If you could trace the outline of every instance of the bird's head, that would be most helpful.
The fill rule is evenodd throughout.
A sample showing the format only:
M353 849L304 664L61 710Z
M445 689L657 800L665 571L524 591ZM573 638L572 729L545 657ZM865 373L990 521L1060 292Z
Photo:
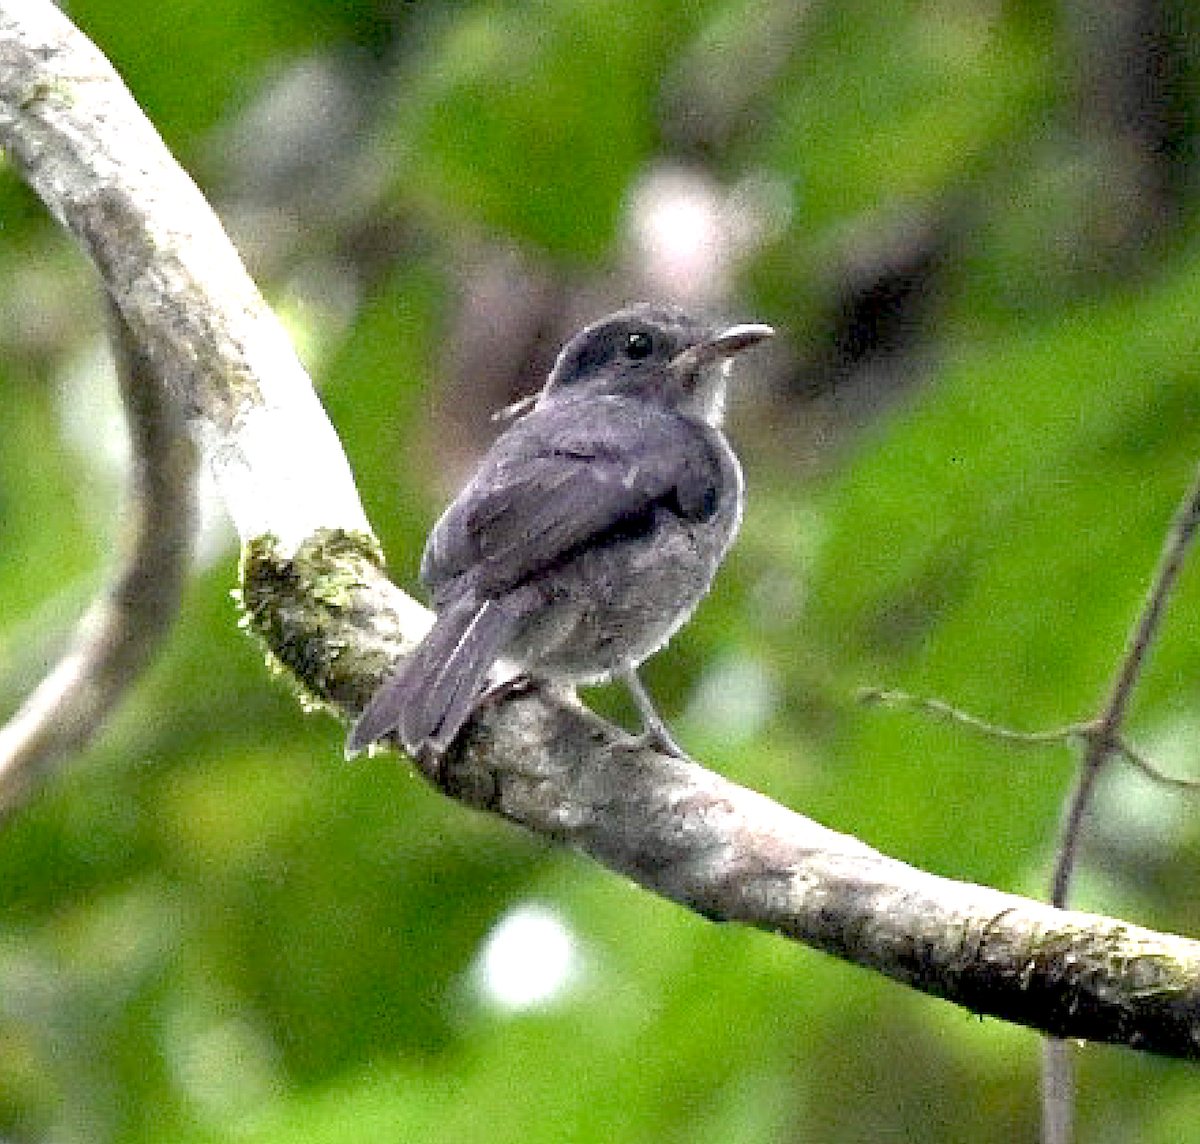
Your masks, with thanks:
M644 305L617 312L584 328L564 346L537 401L537 406L587 396L614 395L647 399L699 417L716 426L722 417L729 363L734 355L774 334L771 327L757 323L721 327L703 323L674 308Z

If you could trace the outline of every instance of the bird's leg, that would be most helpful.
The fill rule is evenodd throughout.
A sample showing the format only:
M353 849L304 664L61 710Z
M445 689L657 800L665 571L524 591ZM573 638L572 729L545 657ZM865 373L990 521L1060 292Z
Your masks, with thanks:
M636 745L650 747L688 762L693 761L674 739L655 707L632 665L628 665L616 673L628 689L638 708L642 719L643 729L641 734L632 738Z

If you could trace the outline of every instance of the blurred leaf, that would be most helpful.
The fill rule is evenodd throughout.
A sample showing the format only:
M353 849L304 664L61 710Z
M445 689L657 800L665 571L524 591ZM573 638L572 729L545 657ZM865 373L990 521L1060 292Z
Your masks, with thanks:
M422 204L448 228L468 221L511 233L562 254L595 258L613 242L627 185L655 146L654 99L662 74L695 15L665 1L634 5L615 0L539 0L533 4L492 3L469 7L455 20L416 74L405 75L397 133L400 184L419 195Z

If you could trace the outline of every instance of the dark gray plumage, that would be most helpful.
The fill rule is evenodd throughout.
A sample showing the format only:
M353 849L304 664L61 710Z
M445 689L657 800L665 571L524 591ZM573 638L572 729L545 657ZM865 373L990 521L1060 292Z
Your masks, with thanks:
M349 754L393 733L410 753L445 751L497 675L575 683L622 677L638 701L649 737L659 746L681 755L636 677L636 666L668 642L706 593L740 523L743 492L740 465L719 426L729 357L771 335L769 327L754 324L717 330L672 309L641 306L614 314L584 329L566 345L532 410L504 431L428 537L420 577L431 591L438 618L424 640L377 692L347 738Z

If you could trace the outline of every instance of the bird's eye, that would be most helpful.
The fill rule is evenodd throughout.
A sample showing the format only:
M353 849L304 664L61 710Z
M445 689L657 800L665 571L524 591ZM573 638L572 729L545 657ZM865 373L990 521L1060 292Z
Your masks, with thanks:
M643 331L635 331L628 334L625 343L625 354L632 360L641 360L650 356L654 348L653 341L650 335Z

